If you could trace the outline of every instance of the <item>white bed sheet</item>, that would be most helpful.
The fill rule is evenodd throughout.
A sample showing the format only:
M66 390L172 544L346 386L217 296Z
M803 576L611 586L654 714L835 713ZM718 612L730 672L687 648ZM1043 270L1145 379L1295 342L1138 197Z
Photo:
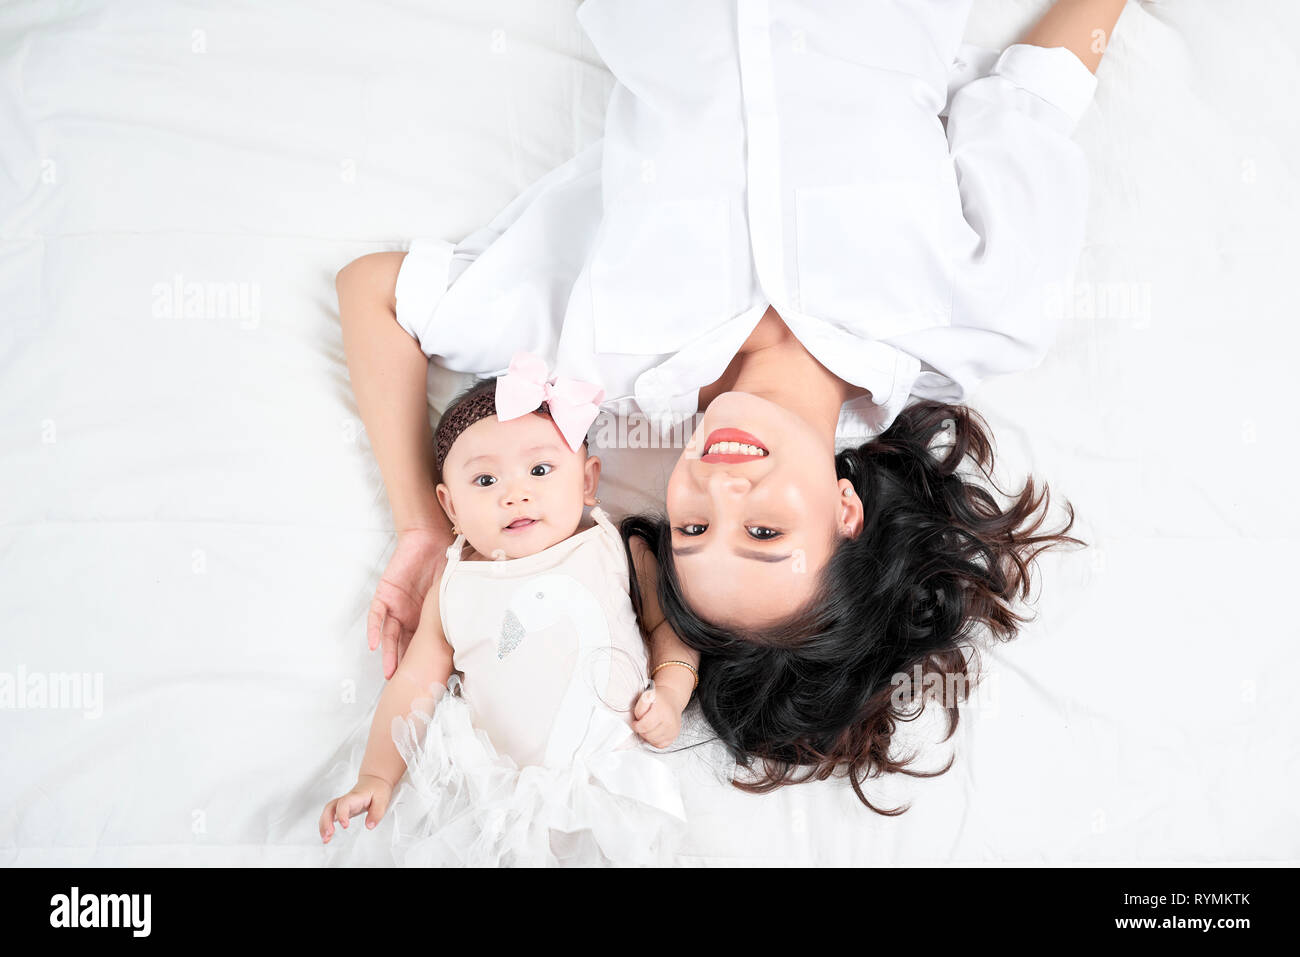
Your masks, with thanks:
M81 707L0 708L0 862L11 864L312 864L386 861L387 832L354 828L323 849L314 825L323 802L350 784L382 680L364 644L364 613L394 541L383 488L348 386L331 277L350 258L431 233L454 241L485 221L525 186L599 136L611 80L577 26L574 0L463 2L110 3L61 0L0 6L0 675L35 681L86 673L103 684ZM841 780L748 796L719 781L709 746L675 755L692 823L684 864L1068 862L1297 862L1300 858L1298 710L1288 679L1299 659L1300 628L1290 610L1300 518L1288 497L1298 460L1289 432L1289 368L1300 339L1292 317L1298 173L1296 11L1286 0L1129 4L1102 70L1096 105L1078 130L1094 171L1088 241L1054 352L1038 370L988 384L975 403L994 426L1008 483L1030 469L1076 505L1090 549L1043 558L1037 619L1016 642L986 654L987 685L951 743L925 751L925 767L958 758L944 777L872 782L878 801L912 800L908 814L886 819L864 810ZM671 461L651 452L608 454L603 499L628 508L650 502ZM1008 43L1046 4L1033 0L981 0L966 39L992 47ZM430 396L441 402L457 384L433 372ZM936 736L932 720L913 733L919 743Z

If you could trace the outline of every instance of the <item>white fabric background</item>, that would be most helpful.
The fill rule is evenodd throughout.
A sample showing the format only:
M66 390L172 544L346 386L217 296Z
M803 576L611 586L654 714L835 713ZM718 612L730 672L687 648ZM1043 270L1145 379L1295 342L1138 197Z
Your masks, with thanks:
M382 678L364 643L364 613L394 541L383 488L347 383L332 277L347 260L428 233L459 240L531 182L598 137L611 81L573 19L574 0L362 4L354 2L123 3L54 1L0 7L0 673L100 675L102 715L54 707L0 709L0 862L11 864L300 864L383 859L387 835L353 828L322 849L314 823L324 801L350 785ZM913 800L909 814L888 820L862 809L842 781L819 782L752 797L719 782L706 748L677 755L693 826L683 863L1298 862L1297 619L1290 612L1300 519L1289 496L1298 459L1290 436L1297 200L1296 11L1288 1L1130 3L1102 69L1097 102L1079 129L1094 176L1088 240L1055 351L1038 370L987 384L975 402L995 428L1006 485L1030 470L1076 506L1090 549L1043 559L1037 619L1016 642L985 656L987 691L961 721L954 770L935 780L874 782L879 801ZM608 457L603 499L628 507L649 501L671 460L631 451ZM1046 5L1038 0L982 0L966 39L1003 46ZM177 282L244 293L246 311L168 303L165 290ZM925 767L943 763L946 745L926 752ZM430 376L435 399L456 385Z

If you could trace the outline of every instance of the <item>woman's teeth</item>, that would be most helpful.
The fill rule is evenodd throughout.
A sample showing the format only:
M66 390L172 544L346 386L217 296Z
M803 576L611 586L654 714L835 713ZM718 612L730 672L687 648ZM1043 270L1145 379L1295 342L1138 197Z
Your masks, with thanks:
M705 454L734 454L758 456L764 456L768 454L767 450L749 444L734 442L719 442L707 447Z

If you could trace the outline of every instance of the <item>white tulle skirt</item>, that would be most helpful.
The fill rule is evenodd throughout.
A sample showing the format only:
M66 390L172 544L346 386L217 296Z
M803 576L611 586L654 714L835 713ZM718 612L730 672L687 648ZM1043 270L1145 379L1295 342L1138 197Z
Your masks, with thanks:
M619 749L614 744L627 739L627 725L611 714L595 708L590 730L570 767L518 766L509 756L498 753L485 733L475 728L457 676L453 675L448 687L432 685L430 698L418 700L410 717L393 721L393 738L408 768L390 811L394 821L393 842L395 860L402 866L539 867L572 866L651 866L671 864L686 827L679 790L671 770L644 747Z

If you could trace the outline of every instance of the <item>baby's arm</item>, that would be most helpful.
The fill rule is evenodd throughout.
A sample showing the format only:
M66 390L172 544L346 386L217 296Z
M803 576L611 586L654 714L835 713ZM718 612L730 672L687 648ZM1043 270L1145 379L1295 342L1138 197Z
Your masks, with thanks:
M699 652L687 646L666 622L658 598L658 565L650 549L642 539L633 536L629 544L641 597L641 627L647 638L650 672L665 662L686 662L691 668L671 664L658 670L654 678L654 688L642 695L635 708L633 729L646 741L656 747L665 748L676 739L680 731L681 718L693 692L700 660Z
M368 809L366 824L371 829L384 817L392 793L405 771L405 764L392 738L392 720L411 713L415 700L428 696L430 687L435 682L445 685L454 669L453 652L443 633L438 603L438 587L436 582L429 589L422 608L419 624L408 649L392 679L386 685L373 718L369 738L356 785L351 791L327 804L320 819L320 835L327 844L333 835L336 820L346 828L352 815Z

